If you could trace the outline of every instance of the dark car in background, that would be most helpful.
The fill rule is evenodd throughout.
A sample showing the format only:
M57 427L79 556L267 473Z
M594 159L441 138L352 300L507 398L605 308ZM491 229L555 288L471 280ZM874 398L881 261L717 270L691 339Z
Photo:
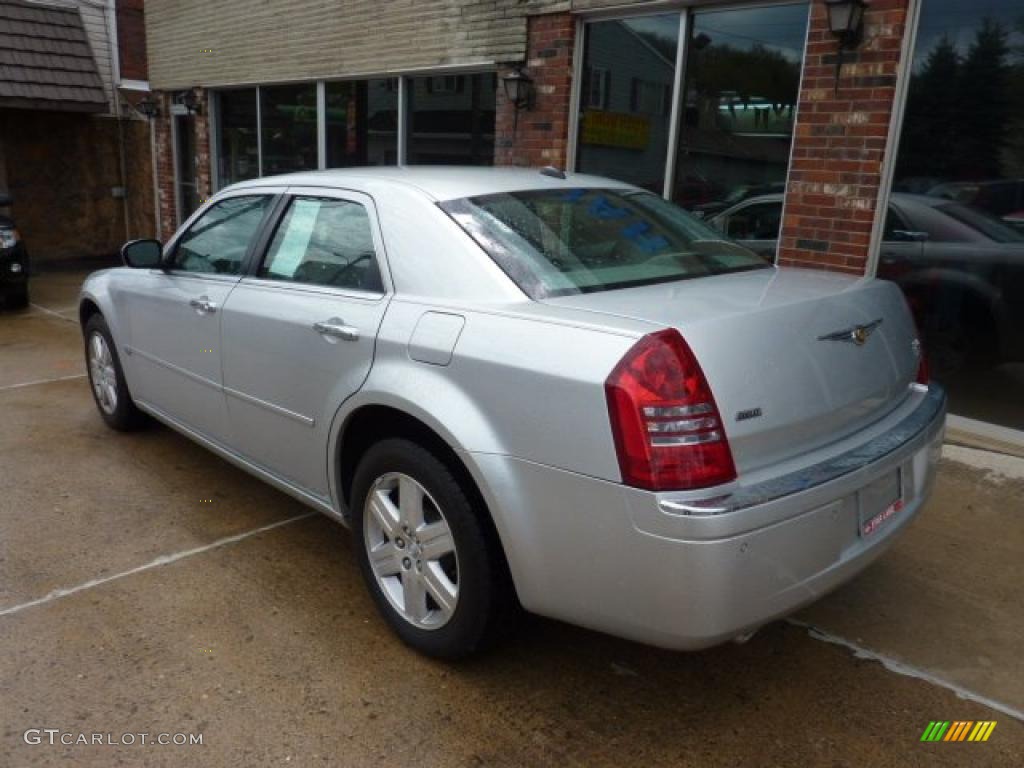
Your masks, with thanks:
M29 304L28 283L29 263L26 247L9 212L13 201L8 193L0 191L0 299L7 308L23 308Z
M946 182L933 186L927 193L929 197L938 197L948 199L983 210L1001 219L1006 223L1019 231L1024 231L1024 179L1003 179L999 180L958 182Z
M939 377L972 365L985 366L1024 360L1024 235L989 212L946 198L895 193L891 197L885 225L877 276L896 282L902 288L918 321L934 371ZM713 226L758 252L772 259L776 250L783 206L783 195L767 195L743 201L709 220Z

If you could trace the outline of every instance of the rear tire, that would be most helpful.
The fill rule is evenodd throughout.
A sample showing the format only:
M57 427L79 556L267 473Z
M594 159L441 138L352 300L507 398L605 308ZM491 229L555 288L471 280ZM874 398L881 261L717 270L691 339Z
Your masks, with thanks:
M90 388L101 416L108 426L119 431L134 431L146 425L147 416L135 406L128 389L116 347L104 318L99 314L93 314L84 326L85 351Z
M488 513L472 500L477 496L462 486L447 466L430 451L404 438L389 438L370 447L360 461L353 480L351 512L356 551L361 572L378 610L398 636L413 649L437 659L455 660L474 654L495 640L515 613L515 602L502 553L489 528L481 522Z

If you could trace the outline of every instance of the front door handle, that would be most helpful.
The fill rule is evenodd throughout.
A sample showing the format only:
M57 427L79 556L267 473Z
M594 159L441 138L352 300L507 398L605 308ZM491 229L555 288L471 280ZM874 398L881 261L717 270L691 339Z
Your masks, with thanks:
M346 325L342 319L333 317L328 320L314 323L312 327L314 331L324 336L350 341L356 341L359 337L359 330L352 326Z
M209 300L208 296L204 295L197 298L194 298L189 301L189 305L193 308L200 314L211 314L217 311L217 304Z

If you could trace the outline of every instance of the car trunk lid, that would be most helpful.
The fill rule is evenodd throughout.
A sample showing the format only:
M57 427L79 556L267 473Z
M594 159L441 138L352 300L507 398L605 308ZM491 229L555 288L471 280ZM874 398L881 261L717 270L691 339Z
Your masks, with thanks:
M904 399L915 376L918 362L914 353L915 329L900 290L892 283L782 267L632 288L545 299L545 303L645 321L656 327L677 327L695 354L709 382L719 408L738 470L741 474L794 457L843 438L884 416Z

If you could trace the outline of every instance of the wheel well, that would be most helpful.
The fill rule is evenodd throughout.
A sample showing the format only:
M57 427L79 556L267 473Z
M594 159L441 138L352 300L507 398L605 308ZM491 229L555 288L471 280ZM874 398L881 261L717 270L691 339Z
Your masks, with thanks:
M363 406L349 416L342 432L341 439L339 485L343 501L349 507L353 480L360 458L374 444L388 438L402 437L416 443L434 453L467 489L471 489L476 497L474 501L483 502L482 495L468 470L456 453L440 435L422 421L400 410L386 406Z
M84 299L81 303L79 309L79 314L80 324L83 329L85 325L93 315L100 314L100 309L91 299Z
M343 502L351 514L351 495L353 479L360 458L372 445L385 439L398 437L407 439L430 451L446 466L469 496L475 510L479 510L489 539L501 559L504 576L511 583L510 571L501 541L488 506L473 476L453 448L427 424L400 410L386 406L364 406L349 416L341 435L341 449L339 453L339 488Z

